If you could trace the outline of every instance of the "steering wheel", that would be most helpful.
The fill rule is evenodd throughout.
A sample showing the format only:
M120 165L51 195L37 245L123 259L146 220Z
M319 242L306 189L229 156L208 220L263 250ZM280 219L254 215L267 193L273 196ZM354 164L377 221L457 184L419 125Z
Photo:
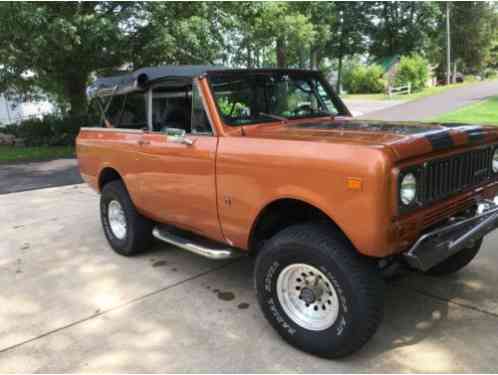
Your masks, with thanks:
M305 114L313 113L314 111L314 110L311 105L307 104L302 104L292 111L292 113L296 116L298 116L304 113Z

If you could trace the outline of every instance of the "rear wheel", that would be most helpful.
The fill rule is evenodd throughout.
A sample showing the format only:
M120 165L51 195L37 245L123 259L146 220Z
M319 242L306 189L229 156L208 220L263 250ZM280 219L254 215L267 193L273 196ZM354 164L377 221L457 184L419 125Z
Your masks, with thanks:
M118 253L122 255L129 256L141 251L146 250L152 244L152 222L142 216L137 212L125 187L121 181L118 180L110 182L103 187L101 195L100 204L101 220L106 238L113 249Z
M482 238L471 247L465 248L432 268L425 272L425 274L433 276L443 276L447 275L452 274L460 270L470 263L475 257L479 251L481 247L482 243Z
M359 255L347 240L339 233L328 227L315 224L298 224L285 229L266 242L256 260L255 277L258 300L265 316L281 336L292 345L305 351L327 358L334 358L346 356L361 348L376 331L382 318L383 308L383 282L373 262Z

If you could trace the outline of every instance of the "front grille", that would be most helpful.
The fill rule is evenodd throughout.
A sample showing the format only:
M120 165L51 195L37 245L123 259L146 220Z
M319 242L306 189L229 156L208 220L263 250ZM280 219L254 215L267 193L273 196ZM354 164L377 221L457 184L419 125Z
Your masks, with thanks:
M494 147L488 147L462 153L451 157L438 159L427 162L420 171L421 188L419 191L418 201L423 205L439 200L443 199L489 180L492 176L491 164Z

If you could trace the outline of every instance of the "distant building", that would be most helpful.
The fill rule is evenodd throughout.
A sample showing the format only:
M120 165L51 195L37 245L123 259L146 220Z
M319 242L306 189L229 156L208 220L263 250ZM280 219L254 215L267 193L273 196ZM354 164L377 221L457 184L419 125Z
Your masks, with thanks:
M0 94L0 126L9 124L18 123L25 119L36 117L40 118L49 113L53 113L55 109L54 105L47 100L34 101L18 102L9 99L2 94Z
M20 106L15 105L7 99L4 95L0 95L0 125L9 124L15 122L15 118L17 118L22 115Z
M397 54L392 56L387 57L377 60L376 63L382 67L384 71L383 78L387 81L388 86L392 86L394 83L396 73L400 62L401 56Z

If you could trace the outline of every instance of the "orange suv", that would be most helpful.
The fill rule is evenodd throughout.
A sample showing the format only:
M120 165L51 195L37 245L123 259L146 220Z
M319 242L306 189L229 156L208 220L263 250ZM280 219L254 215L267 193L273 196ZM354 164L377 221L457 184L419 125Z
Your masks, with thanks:
M458 124L444 125L355 120L319 72L287 69L230 70L214 66L166 66L142 69L124 75L98 79L87 89L91 101L88 127L82 128L77 140L77 151L82 177L101 194L100 214L104 232L113 250L127 256L146 249L154 237L210 259L225 259L247 254L257 257L255 275L257 298L265 316L284 339L303 350L328 358L345 356L357 350L371 338L381 322L383 307L383 276L401 264L436 276L457 272L477 255L484 236L497 227L498 128Z

